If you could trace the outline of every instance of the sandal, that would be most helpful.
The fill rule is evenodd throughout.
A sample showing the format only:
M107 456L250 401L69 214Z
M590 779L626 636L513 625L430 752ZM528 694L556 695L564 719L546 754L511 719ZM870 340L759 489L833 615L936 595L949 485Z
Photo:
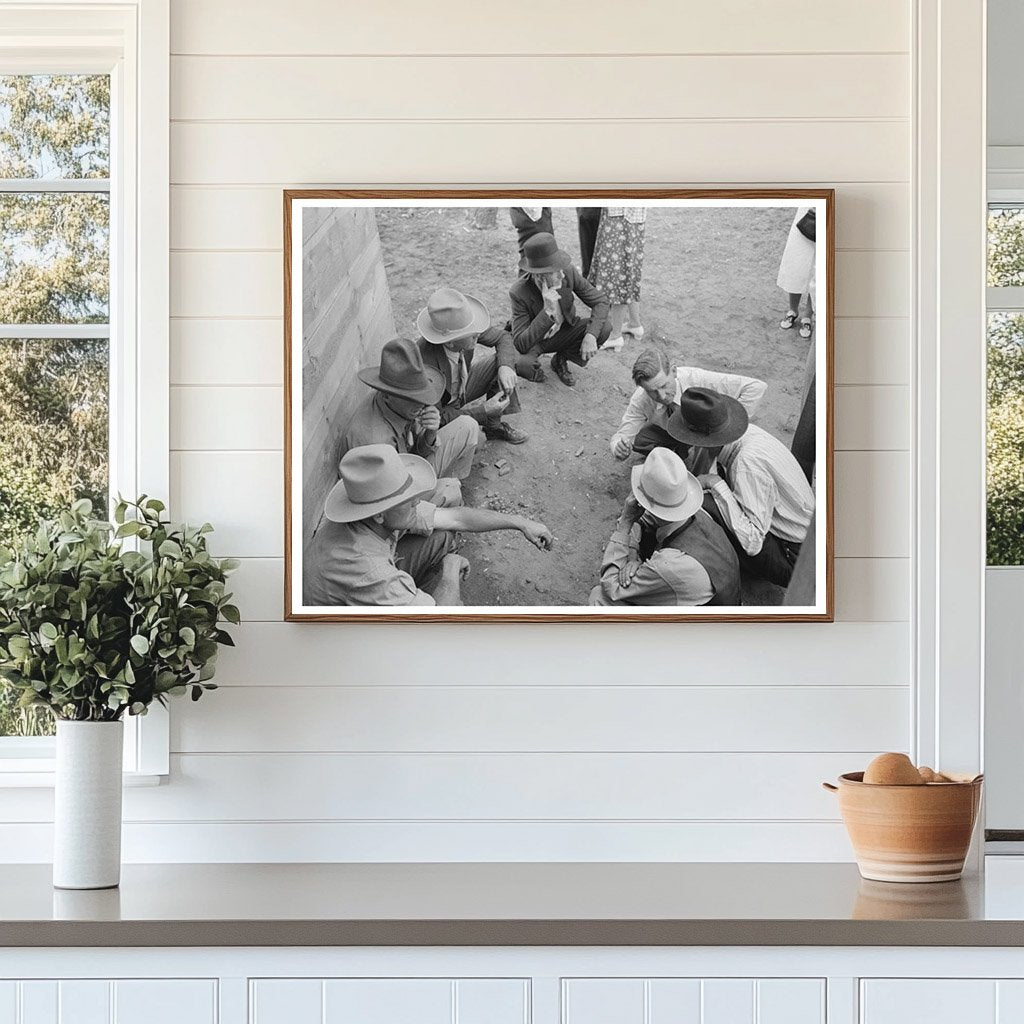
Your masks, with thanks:
M812 334L812 321L808 318L802 318L800 322L799 335L801 339L809 339Z
M793 327L798 317L798 313L791 310L788 310L779 326L783 330L788 330Z
M622 335L612 339L608 339L601 348L604 350L616 351L623 348L625 331L624 331Z

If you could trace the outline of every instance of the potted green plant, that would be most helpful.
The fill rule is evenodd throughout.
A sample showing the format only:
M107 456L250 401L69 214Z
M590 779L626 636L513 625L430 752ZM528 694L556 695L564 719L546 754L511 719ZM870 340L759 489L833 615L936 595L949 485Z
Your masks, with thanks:
M123 716L145 714L154 700L165 706L169 696L189 694L194 701L210 688L219 646L234 644L221 623L239 623L239 613L226 590L227 574L239 565L235 560L214 558L207 549L208 523L197 528L169 523L162 501L144 496L135 501L118 501L112 523L94 519L90 502L81 500L9 549L0 549L0 677L19 691L22 707L46 706L56 719L57 759L55 806L54 884L61 888L107 888L119 884L120 862Z

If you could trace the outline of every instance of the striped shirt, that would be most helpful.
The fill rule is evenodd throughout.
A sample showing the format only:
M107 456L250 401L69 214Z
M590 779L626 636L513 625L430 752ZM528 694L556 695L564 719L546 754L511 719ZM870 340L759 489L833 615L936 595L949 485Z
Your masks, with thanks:
M717 460L723 479L715 484L711 492L730 529L750 556L760 553L766 534L771 533L783 541L803 543L814 511L814 493L794 456L778 439L759 427L751 424L741 438L722 448Z
M706 388L739 400L752 417L767 389L767 384L755 378L692 367L682 367L676 368L676 390L674 402L677 406L683 391L692 387ZM618 430L611 439L610 446L613 455L619 439L632 443L641 429L649 423L664 429L674 407L658 404L641 387L637 387L630 399Z

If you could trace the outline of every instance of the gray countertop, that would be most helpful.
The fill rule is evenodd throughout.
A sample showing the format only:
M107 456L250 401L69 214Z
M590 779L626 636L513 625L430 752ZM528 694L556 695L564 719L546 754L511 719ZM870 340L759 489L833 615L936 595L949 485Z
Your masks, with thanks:
M854 864L454 863L446 864L256 864L126 865L120 889L90 892L52 890L49 865L17 865L0 868L0 946L46 946L659 945L954 945L995 946L1024 945L1024 914L1016 897L994 911L981 877L966 877L959 882L915 885L870 882L861 879ZM1016 893L1024 879L1024 869L1011 881Z

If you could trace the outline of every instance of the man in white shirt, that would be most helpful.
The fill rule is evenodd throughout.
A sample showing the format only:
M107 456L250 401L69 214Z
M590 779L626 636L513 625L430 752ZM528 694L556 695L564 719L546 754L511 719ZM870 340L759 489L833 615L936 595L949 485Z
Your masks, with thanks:
M632 377L637 387L626 408L619 429L611 439L610 448L616 459L625 460L634 452L645 458L656 447L667 447L685 459L688 453L687 447L677 442L666 430L667 420L685 389L696 387L710 389L738 400L751 416L757 409L767 389L766 383L754 378L685 366L672 369L661 351L651 348L640 353L633 366Z
M739 556L741 568L749 574L786 587L814 514L814 493L794 455L776 437L748 422L747 412L738 400L705 388L690 388L683 392L678 405L665 426L676 442L692 449L688 465L706 490L704 509L724 528Z

